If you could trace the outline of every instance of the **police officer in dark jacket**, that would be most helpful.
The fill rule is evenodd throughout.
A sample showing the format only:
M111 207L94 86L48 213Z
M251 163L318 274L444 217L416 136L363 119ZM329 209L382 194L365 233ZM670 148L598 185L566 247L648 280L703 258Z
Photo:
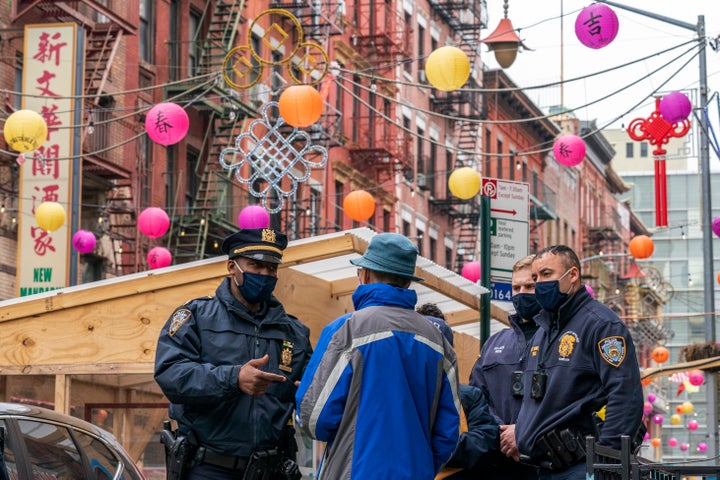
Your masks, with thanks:
M495 450L496 454L485 466L484 480L531 480L537 478L537 468L519 463L519 454L515 440L515 425L522 401L524 372L527 362L531 339L539 327L532 319L541 310L534 293L535 287L531 268L534 254L521 259L514 264L511 282L512 298L516 313L509 316L510 328L504 329L490 337L482 347L481 354L471 371L470 384L483 390L488 399L490 410L501 429L500 441Z
M277 270L288 240L284 234L269 228L261 229L243 229L227 237L222 244L222 251L229 256L227 264L228 276L216 290L215 296L194 299L177 308L171 315L159 336L155 365L155 379L171 403L169 414L178 424L177 438L187 439L192 448L184 479L242 479L246 470L257 471L259 476L268 469L271 479L297 478L297 467L292 464L297 449L291 421L296 387L312 352L308 328L287 313L272 293L277 281ZM293 468L292 476L280 471ZM249 474L244 478L257 478Z
M627 328L614 312L591 297L581 282L581 264L574 251L567 246L559 245L538 251L532 267L536 299L543 309L534 319L541 326L532 340L524 387L525 392L515 431L519 451L531 462L541 466L540 480L570 480L586 478L584 455L585 436L595 434L596 424L592 414L606 404L605 420L599 432L598 444L620 449L620 435L637 436L643 413L643 397L639 369L633 342Z

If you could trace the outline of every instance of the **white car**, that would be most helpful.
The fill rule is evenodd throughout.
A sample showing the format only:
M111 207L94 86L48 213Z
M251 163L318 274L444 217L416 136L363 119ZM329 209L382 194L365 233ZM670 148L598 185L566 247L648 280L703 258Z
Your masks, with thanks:
M43 408L24 404L0 403L0 434L4 434L4 447L0 456L0 480L145 480L137 467L112 434L94 425L74 417Z

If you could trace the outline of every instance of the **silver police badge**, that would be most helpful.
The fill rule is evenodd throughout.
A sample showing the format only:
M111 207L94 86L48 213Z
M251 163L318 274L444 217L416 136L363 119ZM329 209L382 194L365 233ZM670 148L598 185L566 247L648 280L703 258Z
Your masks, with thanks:
M604 338L598 342L598 347L602 358L609 364L615 367L619 367L625 359L626 353L626 349L625 338L621 336L613 336Z

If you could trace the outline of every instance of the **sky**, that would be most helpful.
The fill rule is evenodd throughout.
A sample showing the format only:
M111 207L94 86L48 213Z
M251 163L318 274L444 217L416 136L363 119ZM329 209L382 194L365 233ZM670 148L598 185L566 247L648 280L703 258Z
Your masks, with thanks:
M508 17L529 50L521 51L513 64L505 71L515 83L524 88L529 98L540 108L561 104L576 110L575 115L582 120L596 120L599 127L620 128L634 118L649 116L654 109L654 99L642 100L656 89L661 96L677 89L687 94L696 106L699 77L698 58L690 59L699 49L690 44L609 72L566 83L562 89L558 86L533 89L527 87L574 79L632 62L697 38L695 32L612 6L619 19L619 32L613 42L600 49L591 49L580 43L575 34L574 24L579 12L594 2L578 0L509 0ZM705 16L707 37L720 37L720 0L625 0L615 2L696 25L700 14ZM720 90L720 53L708 47L706 51L709 97ZM503 17L503 0L488 0L488 29L483 30L483 39L493 31ZM720 117L716 95L711 102L710 119L720 137ZM498 68L493 55L483 47L483 60L489 68ZM585 105L603 98L619 89L623 90L590 106ZM564 14L564 28L561 36L561 10ZM653 71L669 62L668 66L658 72ZM672 59L682 55L678 61Z

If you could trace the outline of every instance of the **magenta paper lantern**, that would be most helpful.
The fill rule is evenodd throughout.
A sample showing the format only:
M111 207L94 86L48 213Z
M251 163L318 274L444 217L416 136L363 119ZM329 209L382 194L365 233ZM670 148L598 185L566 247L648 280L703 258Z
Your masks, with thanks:
M189 128L189 119L187 114L183 108L176 104L168 102L155 105L147 114L145 121L146 130L150 138L157 143L166 146L177 143L185 137Z
M575 28L575 32L578 39L583 45L593 49L599 49L604 47L611 43L617 35L619 28L619 23L618 18L614 11L606 5L596 3L584 8L576 17Z
M680 446L680 450L683 451L687 451L689 448L689 444L687 443L682 443Z
M147 257L148 264L152 270L154 269L166 267L170 265L172 260L172 256L169 250L163 247L154 247L148 252Z
M243 208L238 216L238 223L239 227L244 229L263 228L268 228L270 224L270 215L262 206L256 205L251 205Z
M555 157L560 164L567 166L575 166L581 163L585 157L586 149L585 142L579 137L573 134L569 134L558 137L553 146L553 150Z
M663 415L659 414L657 414L653 417L653 421L654 423L659 425L663 423L664 422L664 418Z
M675 437L671 437L668 441L668 445L671 447L675 447L678 445L678 441Z
M651 403L653 403L655 402L657 398L655 394L651 393L650 392L647 396L647 401Z
M157 207L149 207L142 211L138 217L138 227L142 233L150 238L158 238L163 236L168 231L170 223L169 217L165 211Z
M83 253L88 253L93 251L96 245L96 239L95 235L91 232L86 230L79 230L72 236L72 245L78 252Z
M648 432L646 432L643 438L643 441L647 441L650 440L651 436L650 438L650 433Z
M643 409L643 414L646 415L646 416L651 414L653 410L653 405L650 403L645 401Z
M704 382L704 375L702 371L700 370L693 370L689 373L688 378L688 380L691 385L695 386L699 386L703 384Z
M702 453L706 452L708 447L707 443L703 442L699 442L697 446L697 451Z
M472 282L476 282L480 279L481 273L481 268L479 262L467 262L463 267L461 271L461 275Z
M662 117L670 123L677 123L686 120L689 116L692 110L692 105L689 99L685 94L676 91L666 95L661 99L659 107Z
M687 428L692 431L694 431L698 429L699 425L697 421L695 420L690 420L687 425Z
M585 287L587 291L590 295L591 297L595 298L595 293L593 289L590 285L585 284Z
M720 216L717 217L712 220L712 230L715 235L719 237L720 237Z

